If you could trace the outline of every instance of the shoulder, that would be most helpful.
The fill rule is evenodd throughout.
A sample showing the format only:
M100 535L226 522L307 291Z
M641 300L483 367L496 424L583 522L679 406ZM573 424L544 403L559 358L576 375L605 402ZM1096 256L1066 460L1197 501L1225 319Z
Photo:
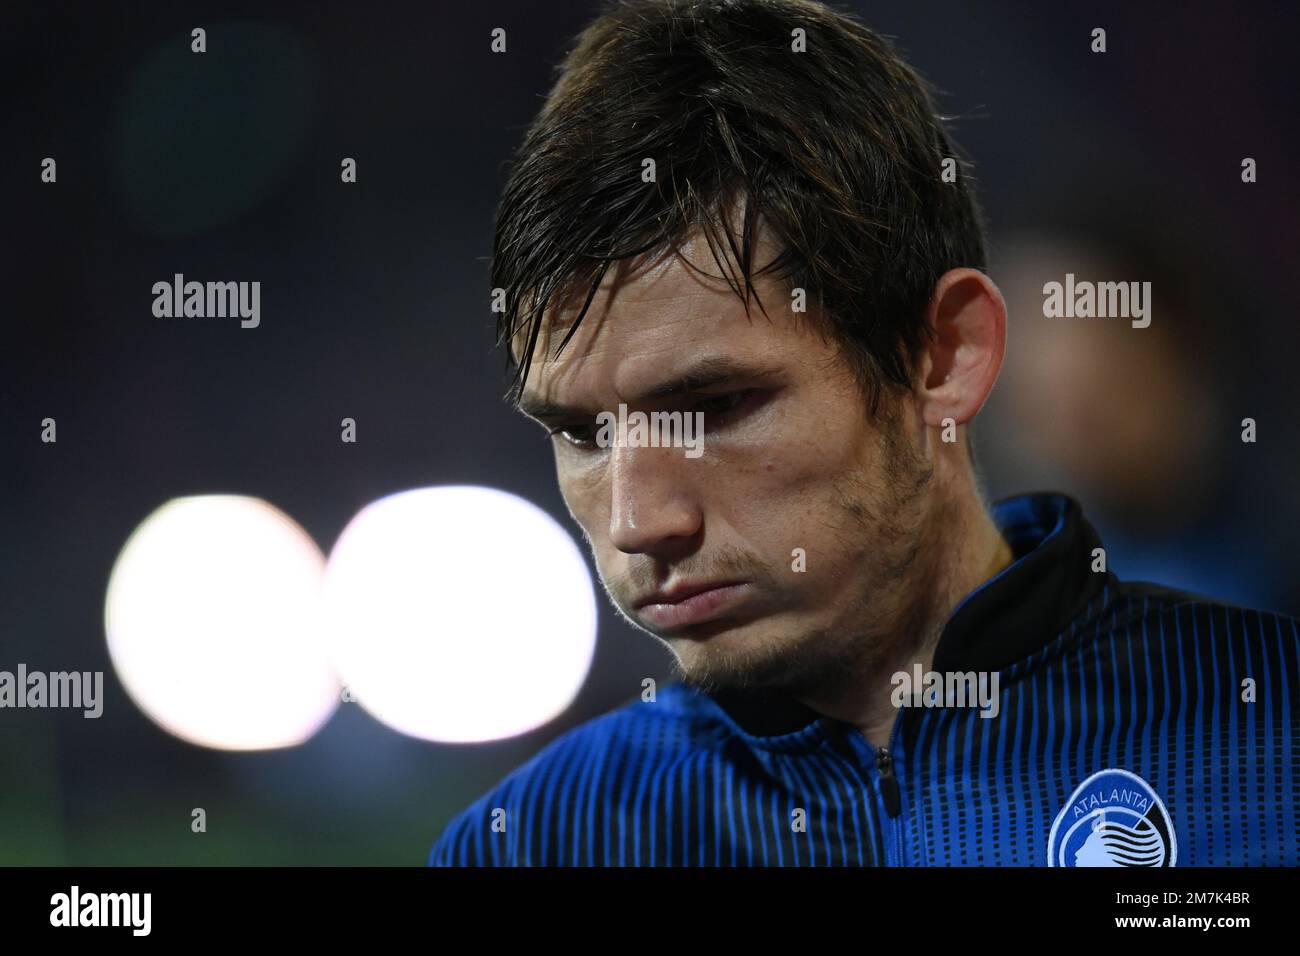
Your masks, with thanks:
M1075 643L1111 648L1126 646L1135 657L1147 654L1156 669L1186 669L1194 677L1197 666L1240 679L1264 676L1274 682L1295 680L1300 666L1300 621L1288 614L1234 604L1215 597L1148 582L1118 582L1110 590L1110 597L1078 632Z
M1221 635L1235 634L1249 640L1300 640L1300 624L1295 617L1284 613L1235 604L1212 596L1145 581L1118 582L1105 609L1117 626L1172 626L1180 630L1186 626L1208 630Z
M487 866L508 864L507 841L498 838L512 827L536 825L536 821L563 813L562 803L572 798L575 788L587 793L617 778L625 778L640 768L657 765L713 745L729 732L707 697L678 683L659 688L655 700L637 700L588 721L562 734L451 819L434 843L427 860L428 866Z

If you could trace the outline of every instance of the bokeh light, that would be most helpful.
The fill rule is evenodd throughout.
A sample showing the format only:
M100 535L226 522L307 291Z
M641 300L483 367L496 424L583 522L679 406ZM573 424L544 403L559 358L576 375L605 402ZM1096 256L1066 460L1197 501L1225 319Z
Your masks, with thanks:
M591 576L576 542L547 513L515 495L484 487L452 486L411 490L369 504L347 525L328 559L323 594L326 626L337 669L351 697L383 723L410 736L445 742L474 742L514 736L547 722L571 704L589 671L596 639L596 606Z
M262 500L239 496L199 496L170 500L138 525L118 557L108 584L105 615L111 661L127 692L144 713L169 732L192 743L221 749L250 750L291 746L311 738L339 704L340 687L319 634L320 585L325 559L315 542L287 516Z

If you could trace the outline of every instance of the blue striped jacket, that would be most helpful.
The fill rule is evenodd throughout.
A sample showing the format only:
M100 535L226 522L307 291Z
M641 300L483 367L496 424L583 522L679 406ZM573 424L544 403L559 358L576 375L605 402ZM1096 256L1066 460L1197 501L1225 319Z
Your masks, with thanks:
M709 694L678 684L587 722L555 740L451 820L431 849L430 866L711 866L1048 865L1053 866L1300 865L1300 709L1300 632L1294 619L1093 571L1098 537L1073 498L1037 493L997 502L992 513L1016 555L1013 563L962 601L944 626L932 671L998 673L997 716L969 707L902 707L886 748L874 749L860 732L775 692Z

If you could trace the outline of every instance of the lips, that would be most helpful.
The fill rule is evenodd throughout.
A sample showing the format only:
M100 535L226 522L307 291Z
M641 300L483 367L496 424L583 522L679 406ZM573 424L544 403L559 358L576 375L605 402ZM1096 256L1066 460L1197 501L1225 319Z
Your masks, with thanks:
M635 607L643 621L659 629L674 629L707 622L733 612L751 596L754 587L748 582L717 582L697 584L682 584L654 594L637 602Z
M710 591L742 583L738 581L717 581L715 582L681 582L673 586L653 593L635 602L634 607L639 608L652 604L663 605L670 605L682 603L692 597Z

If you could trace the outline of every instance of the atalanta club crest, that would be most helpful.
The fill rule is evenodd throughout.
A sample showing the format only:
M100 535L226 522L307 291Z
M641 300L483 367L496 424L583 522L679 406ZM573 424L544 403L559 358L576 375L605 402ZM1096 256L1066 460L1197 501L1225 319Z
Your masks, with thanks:
M1174 829L1164 803L1149 784L1136 774L1120 769L1109 769L1093 774L1077 788L1056 818L1049 836L1048 865L1062 867L1170 867L1175 865L1177 845Z

